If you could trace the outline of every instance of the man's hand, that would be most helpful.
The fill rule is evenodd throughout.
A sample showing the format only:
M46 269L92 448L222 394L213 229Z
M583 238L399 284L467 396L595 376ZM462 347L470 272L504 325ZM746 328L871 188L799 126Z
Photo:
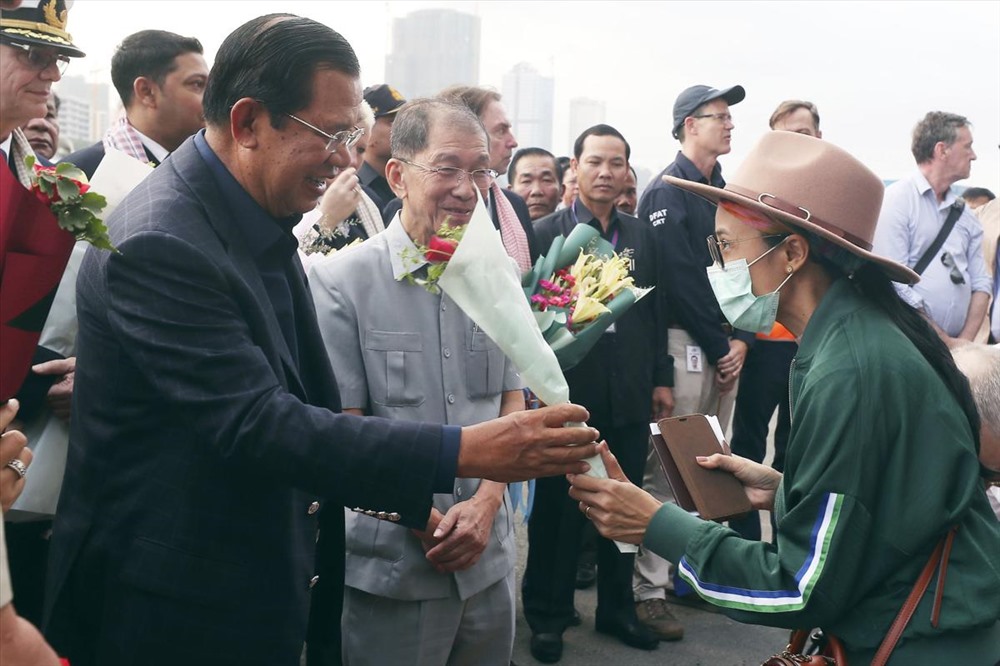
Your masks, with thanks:
M429 551L441 541L433 537L434 533L444 516L438 509L431 507L431 513L424 531L413 529L410 530L420 541L425 552Z
M468 569L476 563L488 544L491 536L494 519L502 501L502 494L498 500L491 494L477 494L470 499L453 505L440 522L432 536L441 542L425 554L428 560L440 573L448 573Z
M47 402L49 407L54 414L65 422L70 422L72 395L74 385L75 367L76 357L70 357L63 359L57 359L36 365L31 368L33 372L40 375L55 375L61 377L50 388L47 394Z
M25 484L25 479L14 469L7 466L8 462L16 458L27 468L31 464L32 454L30 449L26 448L27 439L20 431L7 429L16 414L19 407L17 401L12 399L0 408L0 443L0 508L4 512L8 511L21 493Z
M482 478L504 483L569 473L583 474L590 469L583 460L596 454L595 441L599 435L598 430L585 426L564 426L571 422L584 423L589 417L588 411L577 405L565 404L527 411L521 411L493 420L463 428L456 476L466 478Z
M673 413L675 403L673 393L671 387L654 387L652 398L651 420L656 421L670 417Z
M320 203L320 209L322 214L321 223L325 229L331 230L347 218L356 210L360 200L360 192L359 181L354 168L345 168L329 183Z

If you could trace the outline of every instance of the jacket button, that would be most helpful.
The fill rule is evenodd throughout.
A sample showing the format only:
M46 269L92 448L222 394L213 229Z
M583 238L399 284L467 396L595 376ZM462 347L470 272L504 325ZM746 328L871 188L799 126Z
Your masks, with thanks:
M312 515L316 513L320 508L320 503L317 501L313 501L309 506L307 510L307 515Z
M309 582L308 587L310 590L312 589L316 586L319 581L320 576L316 575L311 578Z
M446 347L443 350L443 356L446 358L450 358L451 354L450 348Z
M450 404L454 404L456 400L454 394L449 394L447 397L447 402Z
M461 497L462 495L462 490L461 486L460 486L456 488L455 493L457 497Z

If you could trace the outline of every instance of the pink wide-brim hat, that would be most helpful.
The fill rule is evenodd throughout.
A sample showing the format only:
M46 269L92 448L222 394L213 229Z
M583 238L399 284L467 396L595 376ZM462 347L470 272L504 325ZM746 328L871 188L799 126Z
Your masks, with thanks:
M876 265L894 281L910 284L919 282L919 276L909 268L872 252L872 243L884 192L883 183L871 170L847 152L827 141L789 131L772 131L766 133L749 154L724 189L670 176L662 177L665 182L701 196L717 204L722 198L755 210L781 223L806 231L830 242Z

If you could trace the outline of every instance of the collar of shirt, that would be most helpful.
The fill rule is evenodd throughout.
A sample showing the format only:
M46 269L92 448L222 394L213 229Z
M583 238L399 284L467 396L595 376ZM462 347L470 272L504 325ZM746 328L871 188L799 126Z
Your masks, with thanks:
M721 188L725 186L725 182L721 175L721 165L716 161L712 171L710 181L706 179L702 173L693 162L679 150L675 159L675 163L680 170L684 179L691 181L710 185Z
M261 258L274 252L282 259L288 258L296 251L298 243L290 231L301 218L301 214L280 219L274 218L257 203L232 175L208 144L204 137L204 130L200 130L195 136L194 141L196 148L209 167L223 200L235 219L240 220L245 233L244 239L248 248L255 258Z
M133 125L132 128L140 138L144 146L154 157L158 163L162 163L169 154L168 150L138 130Z
M929 194L929 198L936 203L939 210L942 210L952 205L956 200L959 197L953 187L949 187L943 202L938 202L936 198L936 193L933 192L931 185L921 171L917 170L914 176L914 183L920 196L923 197Z
M570 207L572 216L575 222L579 224L587 224L597 229L606 240L611 240L612 236L617 233L620 226L620 221L617 208L613 207L611 213L607 232L604 231L600 220L594 216L592 212L586 207L578 196Z
M429 263L423 258L417 247L406 231L401 221L401 211L398 211L383 233L389 252L390 262L393 272L393 276L396 281L400 281L408 274L412 274Z

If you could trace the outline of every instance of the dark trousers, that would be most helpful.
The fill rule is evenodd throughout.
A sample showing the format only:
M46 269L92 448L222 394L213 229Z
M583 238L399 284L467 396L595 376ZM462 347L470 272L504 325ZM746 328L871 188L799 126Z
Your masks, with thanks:
M534 633L562 633L569 624L573 611L575 580L581 533L586 519L568 493L569 486L564 476L537 479L534 506L528 526L529 547L526 568L522 583L522 597L526 620ZM622 613L635 613L632 592L632 576L635 555L620 553L613 541L599 537L598 552L598 617L609 620ZM635 483L641 483L648 448L649 426L644 423L616 428L594 423L614 453L627 477Z
M26 619L36 626L41 626L43 617L46 571L53 520L48 520L23 522L5 522L5 532L12 587L18 615Z
M775 435L775 453L772 468L782 471L790 428L790 419L788 385L790 365L797 351L797 344L790 341L777 341L758 340L748 354L740 378L738 394L735 402L731 448L734 454L759 462L764 461L770 418L778 407L778 418ZM747 539L761 540L760 513L755 511L744 516L729 521L729 526Z

